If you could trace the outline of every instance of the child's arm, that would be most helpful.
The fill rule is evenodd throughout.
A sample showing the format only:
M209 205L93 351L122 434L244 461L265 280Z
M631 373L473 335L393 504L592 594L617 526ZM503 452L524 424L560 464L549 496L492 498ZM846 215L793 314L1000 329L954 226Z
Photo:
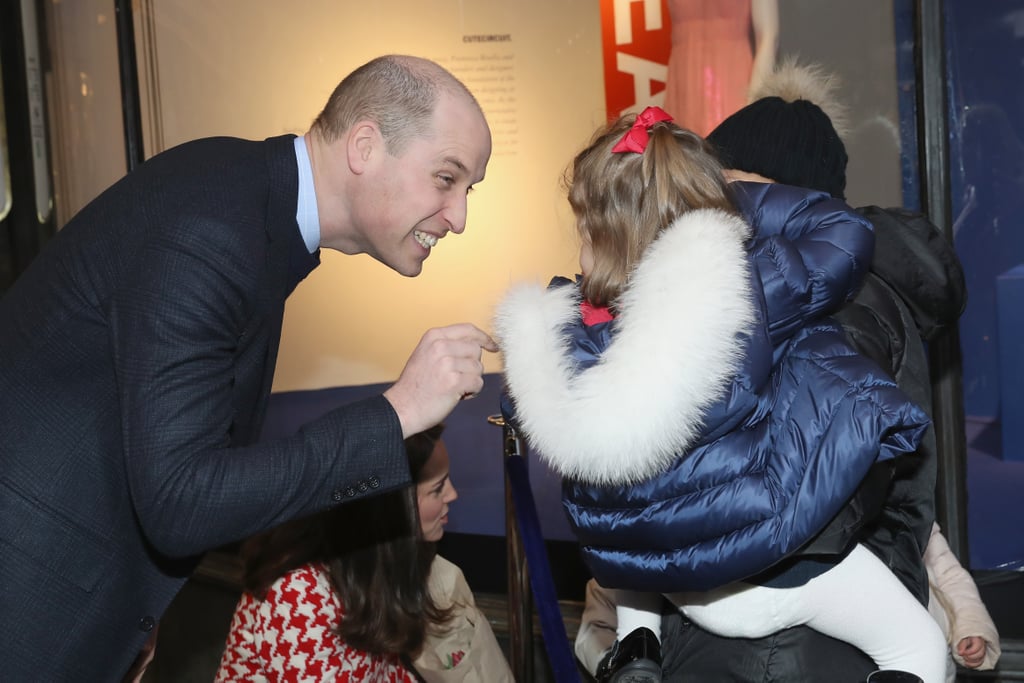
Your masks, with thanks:
M958 561L936 524L933 528L924 556L925 563L932 589L947 613L950 624L949 642L957 644L951 649L955 660L968 668L993 669L1001 653L998 632L981 598L974 580ZM982 643L979 649L978 640Z
M595 675L599 664L603 656L612 646L616 638L617 620L614 592L603 588L593 578L586 583L585 604L574 645L575 654L591 675Z

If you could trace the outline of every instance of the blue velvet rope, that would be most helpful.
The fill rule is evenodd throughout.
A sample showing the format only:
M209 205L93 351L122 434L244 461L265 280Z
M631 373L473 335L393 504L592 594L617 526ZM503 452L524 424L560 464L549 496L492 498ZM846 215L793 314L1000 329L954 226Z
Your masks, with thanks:
M517 455L504 457L514 505L515 515L526 557L530 583L540 622L545 648L554 678L559 683L579 683L581 679L569 641L559 606L552 576L524 458Z

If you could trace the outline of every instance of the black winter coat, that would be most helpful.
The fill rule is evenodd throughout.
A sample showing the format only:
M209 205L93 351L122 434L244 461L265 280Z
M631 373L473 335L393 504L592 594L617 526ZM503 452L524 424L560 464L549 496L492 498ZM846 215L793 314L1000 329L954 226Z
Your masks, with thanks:
M901 209L885 209L869 205L858 210L875 226L876 245L872 266L858 295L836 315L855 348L891 373L899 387L919 406L931 415L931 385L925 344L942 330L956 324L966 305L966 288L962 268L951 244L925 215ZM927 604L928 586L922 557L935 519L935 496L937 457L934 429L930 426L916 453L922 457L901 459L881 516L866 528L861 541L886 563L923 604Z

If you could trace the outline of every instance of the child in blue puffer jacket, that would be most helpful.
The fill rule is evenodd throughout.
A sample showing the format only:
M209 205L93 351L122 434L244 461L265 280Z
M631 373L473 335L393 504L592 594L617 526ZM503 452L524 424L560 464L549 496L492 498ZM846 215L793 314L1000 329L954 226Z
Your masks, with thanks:
M928 420L875 365L851 349L837 324L826 318L856 292L873 252L871 225L827 194L779 185L740 184L730 189L714 156L700 137L677 126L657 107L609 124L575 160L567 183L581 241L581 277L576 284L558 277L547 290L529 284L512 289L499 306L494 328L503 352L508 390L507 417L564 481L563 502L591 573L602 585L617 588L619 639L601 670L601 680L659 681L660 593L706 629L729 636L753 637L801 623L858 646L883 669L910 671L930 683L943 681L946 645L935 621L880 561L856 543L831 556L791 560L839 511L874 464L913 453ZM754 231L738 216L737 200L755 220Z

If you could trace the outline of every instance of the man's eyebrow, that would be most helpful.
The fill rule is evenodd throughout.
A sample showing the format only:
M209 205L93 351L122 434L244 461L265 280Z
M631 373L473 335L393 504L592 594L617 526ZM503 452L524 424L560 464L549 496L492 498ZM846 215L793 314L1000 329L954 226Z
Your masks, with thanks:
M468 169L463 163L462 161L455 157L448 156L443 158L442 163L451 165L456 167L464 173L468 173Z

